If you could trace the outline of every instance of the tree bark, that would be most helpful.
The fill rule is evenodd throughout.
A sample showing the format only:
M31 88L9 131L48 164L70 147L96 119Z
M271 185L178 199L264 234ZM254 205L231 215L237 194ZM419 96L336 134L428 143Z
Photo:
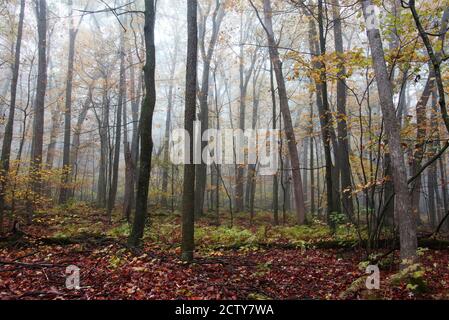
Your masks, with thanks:
M32 178L32 189L35 194L40 194L42 190L40 172L42 160L44 125L45 99L47 84L47 5L46 0L36 0L36 11L38 35L38 74L37 79L35 107L33 127L33 132L31 156L31 163L30 174ZM32 214L32 210L29 210L28 222L31 222Z
M169 151L170 147L169 144L171 127L174 96L174 79L176 70L178 54L178 46L179 42L176 38L175 42L175 46L173 54L173 59L171 64L169 89L168 96L167 114L165 126L164 145L164 157L162 183L162 201L161 205L164 207L168 207L168 201L167 197L168 193L169 167L170 169L169 160Z
M115 206L118 184L118 171L120 162L120 158L121 142L123 109L127 108L126 107L126 85L125 62L125 44L124 33L122 30L121 34L120 55L120 69L119 92L118 105L116 119L115 141L114 152L114 156L112 172L112 181L109 196L107 210L108 218L110 222L112 219L112 212ZM126 126L126 123L123 124Z
M267 35L269 47L270 57L273 64L277 82L280 105L280 109L283 116L285 132L288 143L288 147L291 161L294 189L296 210L297 220L298 224L304 224L306 219L305 207L302 182L296 138L293 127L289 104L282 67L283 65L279 55L278 47L275 40L272 22L272 9L270 0L264 0L264 23L260 17L259 19L264 27ZM257 9L251 1L252 5L256 12L259 17Z
M0 166L0 234L3 233L4 211L4 202L5 190L7 183L7 179L10 166L10 157L14 123L16 102L20 63L22 38L25 12L25 0L21 0L21 4L19 18L19 22L18 26L14 57L14 63L12 72L11 91L10 89L11 96L9 112L8 118L3 139L3 143Z
M141 144L140 161L138 183L136 201L136 208L132 231L128 241L130 245L135 247L139 246L143 236L147 214L148 197L149 189L149 184L151 172L151 166L153 147L152 131L153 117L156 100L156 89L155 78L156 60L154 30L156 15L156 0L145 0L145 25L144 32L145 36L146 60L144 72L146 95L142 107L140 125L140 136Z
M209 117L208 103L209 89L210 67L211 61L217 41L220 28L225 12L219 0L216 0L216 6L212 18L212 34L207 50L205 46L205 32L207 16L203 16L199 31L200 35L199 42L201 54L203 61L203 67L202 82L200 92L198 93L200 105L200 114L199 118L201 123L201 137L209 127L208 123ZM202 163L196 167L195 191L196 189L195 206L195 214L200 217L203 213L204 201L207 176L207 166L203 163ZM201 147L202 151L207 146L207 142L201 141Z
M194 140L193 132L196 110L197 71L198 51L198 38L197 15L197 0L187 0L188 41L187 48L186 79L185 114L185 129L189 135L190 139L189 144L190 148L189 163L184 166L184 178L183 187L182 210L182 259L188 262L192 262L194 255L194 233L195 211L195 166L193 163L193 152Z
M407 177L400 138L400 132L393 101L393 92L387 69L381 37L378 27L366 29L370 47L379 95L388 142L392 168L394 186L396 194L396 207L399 226L400 240L400 251L402 260L415 260L417 247L416 222L413 216L412 211L410 195L408 188ZM363 0L362 4L365 20L369 21L373 13L368 11L372 5L371 0Z
M78 30L74 27L73 12L73 0L69 0L70 19L69 42L68 67L67 71L66 94L65 101L64 124L65 122L64 131L63 162L63 172L59 199L59 203L62 204L67 201L71 194L70 189L67 185L70 181L72 176L71 171L74 169L70 167L71 161L70 157L71 153L71 132L72 102L73 82L74 68L75 46L76 38Z
M334 22L334 32L335 50L340 59L338 68L339 68L337 84L337 108L338 114L337 118L338 124L337 128L338 132L338 149L337 151L340 165L341 191L343 211L347 216L352 217L354 212L352 196L351 169L349 158L350 149L349 140L347 121L346 105L347 101L346 70L343 59L343 53L344 55L342 24L339 0L332 0L332 10Z

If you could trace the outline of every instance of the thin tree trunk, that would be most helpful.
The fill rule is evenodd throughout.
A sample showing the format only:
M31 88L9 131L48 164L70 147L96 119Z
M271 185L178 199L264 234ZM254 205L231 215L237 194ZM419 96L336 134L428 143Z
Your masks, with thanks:
M174 78L176 70L178 54L178 46L179 42L176 38L170 74L170 82L169 86L168 99L167 114L165 126L164 145L164 156L162 184L162 201L161 205L164 207L168 207L168 201L167 197L168 193L169 167L170 169L169 160L169 144L171 127L173 107L174 93Z
M208 103L209 89L210 67L211 61L218 38L220 27L224 17L225 12L219 0L216 0L216 6L212 18L212 33L208 48L206 50L205 43L206 21L207 17L201 17L203 21L200 26L200 42L201 54L203 61L203 69L201 89L199 93L200 113L199 117L201 124L201 137L209 127L208 121L209 116ZM196 167L195 191L196 189L195 206L195 214L200 217L203 213L204 201L207 178L207 166L203 163L202 163ZM201 147L202 151L207 146L207 142L201 141Z
M78 158L80 146L80 140L81 132L83 124L86 119L90 106L92 102L92 88L89 88L89 92L87 97L84 103L81 111L78 117L77 122L75 126L72 141L71 153L70 158L71 162L70 166L72 169L72 180L76 183L76 178L75 174L78 168ZM74 195L74 191L72 188L71 193L72 197Z
M278 192L278 172L275 173L273 177L273 202L272 207L274 218L274 223L275 225L279 225L279 206L278 201L279 197ZM273 64L271 62L270 67L270 84L272 100L272 126L273 130L276 130L277 117L276 104L276 100L274 82L273 68Z
M156 87L155 80L156 58L154 31L156 15L156 4L155 0L145 0L145 29L144 27L146 53L145 76L145 88L146 94L141 113L140 128L140 137L141 143L140 162L137 193L136 200L136 208L132 231L129 240L129 244L135 247L139 246L143 235L148 212L147 211L148 198L152 159L153 146L152 131L153 117L156 100Z
M120 63L119 98L116 119L115 141L114 152L114 156L112 172L112 181L110 189L107 210L108 218L110 222L112 219L112 212L115 206L118 185L118 181L120 158L121 141L123 109L126 108L126 85L125 62L125 44L124 33L123 30L121 34L120 55ZM126 122L124 125L126 126Z
M10 89L11 96L9 112L8 118L3 139L3 142L0 167L0 234L3 233L4 213L5 200L4 199L7 183L7 179L10 166L10 157L14 123L17 92L17 88L19 76L21 49L23 31L25 8L25 0L21 0L21 4L19 18L14 58L14 63L12 72L11 91Z
M109 115L109 108L108 87L108 83L106 78L103 89L102 113L101 119L97 117L99 127L100 143L100 161L98 181L97 190L97 203L100 208L105 208L107 199L106 192L107 194L107 187L108 153L109 146L108 145L108 137Z
M306 220L305 208L303 190L301 175L297 145L295 134L293 128L291 115L289 107L288 99L282 67L282 62L280 59L278 48L275 41L272 23L272 15L271 0L264 0L264 10L265 22L263 22L258 13L257 9L251 1L250 2L254 9L255 9L260 21L264 27L267 35L269 47L270 55L273 65L277 81L280 104L280 109L284 119L284 125L291 162L294 188L296 211L298 224L304 224Z
M64 130L63 163L63 170L62 181L59 198L59 203L62 204L66 202L70 196L71 192L70 188L66 185L70 183L72 175L70 171L74 169L70 167L71 161L70 157L71 153L71 130L72 102L73 82L74 68L75 46L76 38L78 30L74 27L73 12L73 0L69 0L70 19L69 42L68 67L67 72L66 93L65 104L64 121L65 125Z

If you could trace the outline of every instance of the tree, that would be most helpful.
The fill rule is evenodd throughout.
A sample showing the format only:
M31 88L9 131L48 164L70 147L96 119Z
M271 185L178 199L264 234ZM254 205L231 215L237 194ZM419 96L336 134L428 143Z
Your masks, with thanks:
M64 172L62 176L62 186L60 190L59 203L62 204L67 201L71 193L67 185L70 181L71 174L70 171L74 169L70 167L71 161L70 157L71 153L71 132L72 128L71 124L72 110L72 99L73 85L74 67L75 49L76 39L79 29L79 27L84 16L81 16L78 26L75 28L73 16L73 0L69 0L68 4L70 13L69 46L68 60L65 103L64 118L65 127L64 125L64 136L63 159L63 168Z
M155 80L156 58L154 33L155 29L156 9L157 0L145 0L145 22L144 33L146 53L146 60L144 70L145 89L146 89L144 101L142 106L140 124L140 134L141 148L136 200L136 208L132 231L128 240L129 244L134 247L139 246L143 236L147 214L148 197L153 147L152 129L154 109L156 102L156 89Z
M261 18L257 9L251 0L249 0L251 5L254 9L266 33L268 41L270 57L273 65L278 87L278 92L281 112L283 116L286 136L291 161L294 189L296 210L298 223L303 225L306 219L304 198L297 145L295 134L293 128L292 120L289 106L288 99L282 67L282 62L280 58L278 48L275 40L272 22L272 15L271 0L264 0L264 22Z
M13 129L15 113L17 93L17 89L19 74L21 51L25 9L25 0L21 0L17 37L15 49L15 54L12 75L11 88L10 92L11 96L9 112L7 123L5 129L3 140L3 144L0 162L0 235L3 231L4 204L5 189L7 185L7 177L10 165L10 157L13 134Z
M189 163L185 165L184 170L183 196L182 201L182 259L189 262L193 261L194 251L194 231L195 209L195 166L193 163L193 150L194 140L193 131L196 109L197 72L198 40L197 13L197 0L187 0L188 37L186 72L185 115L185 129L188 133L190 138L189 145Z
M112 212L114 208L116 200L118 184L118 172L120 160L120 150L121 142L122 124L123 110L126 109L126 85L125 62L125 40L124 31L122 30L120 38L120 72L118 106L116 116L115 144L114 147L114 156L112 172L112 181L110 189L107 207L108 218L111 222L112 216ZM126 123L123 124L126 126Z
M362 3L363 12L367 26L367 34L371 50L371 53L379 96L389 148L393 176L393 180L396 196L396 206L400 237L400 251L402 260L414 260L416 256L417 245L416 222L412 214L411 200L408 188L408 183L401 142L400 132L393 101L393 92L391 83L389 78L380 31L377 26L372 25L373 14L372 10L373 6L371 0L363 0Z
M164 145L164 168L162 180L162 206L167 207L168 203L167 198L168 189L169 169L169 142L170 134L172 119L174 96L174 80L176 69L178 57L178 51L179 39L178 34L175 38L175 45L171 63L170 68L170 74L168 94L167 114L165 126Z
M33 192L36 194L41 194L41 178L39 172L41 168L42 160L44 126L45 101L47 82L47 5L46 0L36 0L36 11L38 35L38 71L34 112L33 133L31 156L31 167L30 172L33 180L32 185ZM28 215L29 221L31 217L31 210Z
M249 32L252 25L247 23L245 31L243 27L243 14L241 17L240 43L239 45L240 49L239 58L239 83L240 99L239 122L239 129L245 130L246 114L246 105L248 85L254 70L258 52L258 46L253 50L249 67L245 69L244 43L248 40ZM237 164L237 168L235 200L236 205L235 207L237 213L244 209L244 166Z
M344 56L342 22L339 0L332 0L332 11L334 22L334 32L335 50L338 56L339 62L339 70L337 75L338 79L337 84L337 109L338 113L337 120L338 124L337 128L338 132L338 153L340 168L341 188L343 212L345 212L349 217L353 217L353 203L351 194L352 190L351 173L351 167L349 157L350 150L347 120L346 105L347 101L346 74L346 69L344 63Z
M205 43L206 39L206 25L209 12L201 13L200 18L201 22L198 28L200 53L202 58L203 64L201 87L198 93L198 97L200 105L200 112L199 119L201 123L201 136L208 130L209 115L208 102L210 82L210 67L215 48L217 42L221 24L223 20L225 13L223 5L219 0L215 0L215 8L212 17L212 33L207 48ZM201 216L203 212L205 188L206 189L207 168L206 164L203 163L197 166L195 182L196 184L195 188L197 196L195 198L195 213L197 216ZM207 146L207 142L202 142L201 144L203 149ZM209 4L208 11L210 11L210 2Z

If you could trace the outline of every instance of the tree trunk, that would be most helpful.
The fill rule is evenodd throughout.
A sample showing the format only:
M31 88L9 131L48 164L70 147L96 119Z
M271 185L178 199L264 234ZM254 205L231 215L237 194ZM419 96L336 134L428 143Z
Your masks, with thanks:
M0 166L0 234L3 233L4 207L4 203L5 189L7 185L7 179L10 166L10 157L14 123L17 92L17 87L18 83L22 40L25 9L25 0L21 0L21 5L20 9L19 20L15 50L14 65L13 64L11 87L11 98L8 118L3 139L3 143Z
M289 107L288 99L282 67L282 62L280 58L274 35L272 23L272 15L271 0L264 0L265 27L269 44L270 57L272 61L277 81L280 104L280 109L283 116L285 130L291 162L295 197L296 212L298 221L298 224L304 224L306 219L304 199L298 152L295 134L293 128L291 115Z
M383 45L378 27L367 28L367 33L371 49L371 52L379 95L388 142L392 168L394 186L396 194L396 205L400 236L400 251L402 260L414 260L416 256L417 245L416 222L413 216L408 185L403 153L402 150L400 132L393 101L393 93L391 84L384 55ZM369 22L373 13L369 11L373 3L369 0L363 0L362 4L365 21Z
M97 118L99 127L100 145L100 161L98 181L97 192L97 205L101 208L105 208L107 199L107 185L108 157L109 141L108 137L109 115L109 106L108 87L108 83L106 78L103 89L102 112L101 119Z
M146 52L146 62L144 70L145 74L145 84L146 94L141 113L140 128L140 137L141 143L140 162L137 193L136 200L136 206L135 217L131 234L129 238L129 244L135 247L139 246L144 233L145 223L147 216L147 209L150 177L151 173L151 164L153 148L152 129L154 109L156 102L156 87L155 80L156 58L154 32L156 13L155 0L145 0L145 28L144 28Z
M120 157L121 141L123 109L126 108L126 85L125 62L125 44L124 33L123 30L121 34L120 55L120 69L119 92L118 105L116 119L115 141L114 152L114 156L112 172L112 181L110 189L107 210L108 218L110 222L112 219L112 212L115 206L118 184L118 172L120 161ZM126 126L126 122L124 125Z
M161 205L164 207L168 207L168 201L167 197L168 193L169 167L170 169L169 160L169 151L170 147L169 145L171 126L174 95L173 93L174 89L174 78L176 70L178 53L178 45L179 41L175 40L175 45L171 67L170 76L170 82L169 86L168 99L167 114L165 126L164 147L164 157L162 183L162 201Z
M274 224L277 225L279 224L279 206L278 201L279 203L278 186L278 172L275 173L273 177L273 200L272 207L274 219ZM276 105L276 101L273 70L273 65L271 62L270 67L270 84L272 100L272 126L273 130L276 130L277 116Z
M42 190L40 172L42 160L44 125L45 101L47 82L47 5L46 0L36 0L36 11L38 30L38 71L36 91L35 110L34 114L33 131L30 174L32 178L32 189L35 194L40 194ZM31 222L32 210L29 210L28 222Z
M193 132L196 110L197 71L198 41L197 14L197 0L187 0L188 41L187 48L186 79L185 116L185 129L189 135L190 139L189 144L190 148L189 161L184 167L183 197L182 202L182 259L188 262L192 262L194 255L194 231L195 209L195 166L193 163L193 153L194 139Z
M337 151L339 159L341 178L341 191L343 210L347 216L352 217L354 211L352 197L351 168L349 158L350 149L347 122L346 104L347 100L346 75L346 70L343 59L344 50L343 46L342 25L339 0L332 0L332 10L334 22L334 30L335 50L340 60L338 68L339 68L337 86L337 108L338 114L337 118L338 124L338 149Z
M209 116L208 103L209 89L210 67L211 61L217 41L220 28L225 12L220 2L217 0L215 10L213 14L212 21L213 25L211 38L206 52L205 42L206 22L207 17L202 17L202 21L200 33L200 41L201 55L203 59L203 69L201 89L199 93L200 112L201 132L201 137L209 127L208 121ZM196 171L195 188L196 192L195 203L195 214L200 217L203 213L204 201L207 176L207 167L201 160L201 164L197 166ZM201 147L202 151L207 146L207 142L201 141Z

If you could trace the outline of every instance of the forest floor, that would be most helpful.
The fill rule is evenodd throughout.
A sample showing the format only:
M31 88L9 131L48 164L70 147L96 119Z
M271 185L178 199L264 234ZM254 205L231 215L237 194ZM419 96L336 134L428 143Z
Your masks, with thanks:
M449 248L442 250L431 250L420 248L420 263L406 273L399 273L398 251L382 251L377 257L372 257L380 267L380 290L367 290L365 286L365 269L368 264L365 250L356 247L338 246L355 240L354 231L347 226L341 226L336 235L331 236L326 226L316 223L310 226L292 226L271 227L270 215L261 213L252 227L244 216L236 217L233 229L223 222L223 226L217 226L211 217L202 219L197 223L196 234L197 255L194 263L186 264L179 259L180 249L180 238L179 215L153 214L151 225L145 233L145 246L138 252L129 250L125 244L129 229L128 224L118 221L108 225L103 213L80 203L64 208L57 208L37 215L32 226L22 228L23 233L0 238L0 299L231 299L449 299ZM67 266L77 266L80 270L80 290L66 290ZM326 248L325 243L333 244Z

